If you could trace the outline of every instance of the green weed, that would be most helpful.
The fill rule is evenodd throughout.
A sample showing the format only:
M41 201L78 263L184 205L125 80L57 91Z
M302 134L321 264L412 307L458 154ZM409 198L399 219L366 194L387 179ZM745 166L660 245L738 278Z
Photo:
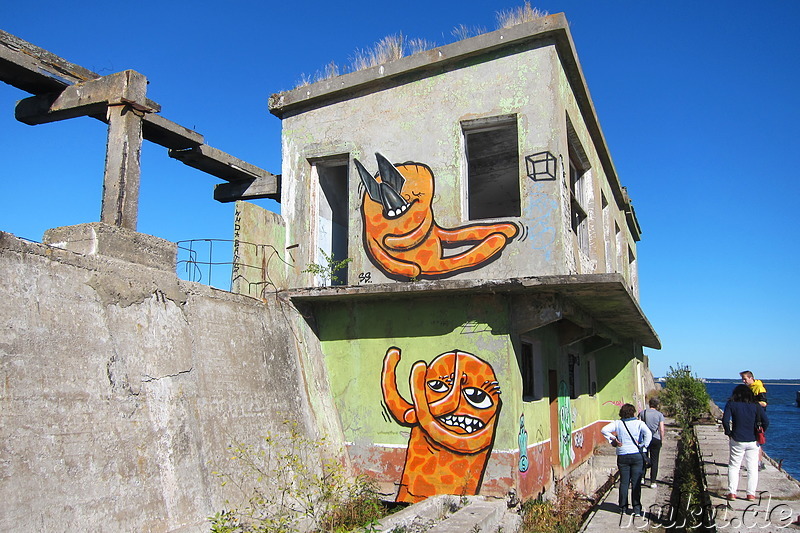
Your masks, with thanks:
M326 439L313 440L306 438L299 430L296 422L285 421L285 431L278 435L266 435L256 444L237 443L229 446L230 455L224 467L213 472L222 479L222 485L232 485L240 496L240 500L228 510L221 511L209 518L212 533L284 533L312 531L343 532L361 527L369 531L378 519L389 513L381 500L373 482L365 476L350 476L342 463L334 459L320 459L320 450L327 447Z
M339 279L336 275L337 272L345 268L352 260L350 257L340 261L336 261L331 253L329 256L324 250L320 248L320 251L325 261L325 264L310 263L301 273L310 273L318 276L321 278L323 286L327 284L327 280L331 280L331 283L338 281Z

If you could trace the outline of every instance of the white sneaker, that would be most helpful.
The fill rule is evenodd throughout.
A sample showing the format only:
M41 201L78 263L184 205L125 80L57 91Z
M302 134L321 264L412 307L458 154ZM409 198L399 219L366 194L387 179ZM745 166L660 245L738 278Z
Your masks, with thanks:
M657 484L655 482L650 485L650 488L656 489L657 488Z

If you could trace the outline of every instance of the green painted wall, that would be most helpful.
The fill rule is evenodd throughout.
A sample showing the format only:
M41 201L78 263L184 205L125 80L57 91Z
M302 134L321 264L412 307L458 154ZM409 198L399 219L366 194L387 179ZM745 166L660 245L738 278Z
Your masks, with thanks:
M472 353L491 365L501 386L502 405L493 450L513 451L520 449L520 416L523 415L528 447L551 439L548 370L556 370L556 388L562 382L569 382L568 349L560 346L556 328L550 325L527 333L541 342L543 356L538 378L542 380L542 398L534 401L523 401L521 372L518 361L519 338L509 327L510 310L506 298L496 295L477 295L383 301L333 302L318 306L314 312L335 405L340 417L346 441L361 445L375 444L404 446L408 443L409 429L398 424L383 406L381 375L384 357L388 348L395 346L401 349L402 357L397 369L397 384L402 397L411 401L408 380L413 363L421 359L429 363L440 354L454 350ZM608 348L592 355L595 360L598 389L595 396L588 395L587 355L580 355L579 397L561 402L560 424L567 424L572 434L590 426L600 420L616 419L621 401L636 403L636 361L630 346ZM578 450L582 439L572 436L573 457L584 457L587 450ZM538 457L531 460L549 461L551 457Z
M372 442L382 444L406 445L409 431L391 419L382 407L381 371L387 348L395 346L401 349L402 357L397 369L398 390L407 400L411 399L408 380L413 363L419 360L429 362L440 354L454 350L468 352L484 360L492 366L500 384L503 402L495 449L515 447L517 425L513 397L519 390L519 373L510 340L505 299L489 296L472 296L349 304L330 304L320 307L316 313L320 337L331 386L347 440L351 442Z

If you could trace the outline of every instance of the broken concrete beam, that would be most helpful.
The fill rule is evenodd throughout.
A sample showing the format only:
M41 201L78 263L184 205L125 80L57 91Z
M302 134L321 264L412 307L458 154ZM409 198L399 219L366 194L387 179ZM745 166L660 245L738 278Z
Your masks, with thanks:
M33 94L39 94L56 91L78 82L99 78L100 75L64 59L0 29L0 80L13 86Z
M129 104L139 111L150 112L160 111L160 106L146 99L147 79L141 74L132 70L126 70L121 72L93 80L76 83L66 87L59 92L29 97L18 102L15 111L17 120L30 125L40 124L87 115L104 114L106 106L120 104Z
M102 223L95 222L50 229L45 232L43 242L48 245L87 255L98 255L111 257L144 266L161 270L174 272L177 258L177 244L157 237Z
M189 166L213 175L230 182L266 178L273 175L258 167L234 157L227 153L204 144L196 147L183 150L169 150L169 156L180 161Z
M246 200L268 198L273 199L280 202L280 184L281 176L269 174L268 176L261 177L253 179L217 184L214 189L214 199L220 202L231 202L239 200Z

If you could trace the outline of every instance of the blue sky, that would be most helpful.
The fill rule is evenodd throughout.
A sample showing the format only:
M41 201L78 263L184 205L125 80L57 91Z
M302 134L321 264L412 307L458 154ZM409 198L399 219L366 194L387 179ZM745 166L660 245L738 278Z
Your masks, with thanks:
M594 103L622 184L628 188L644 233L638 249L642 307L663 341L662 351L647 350L655 375L663 375L671 365L688 364L702 377L736 377L739 370L750 369L760 378L798 378L797 343L791 333L798 325L798 239L795 220L800 187L792 173L797 141L800 40L796 27L800 19L800 2L767 0L756 4L738 1L654 2L546 1L532 4L551 13L566 13ZM345 65L354 53L395 32L444 44L454 40L450 31L459 24L495 29L495 12L523 4L509 1L306 2L293 4L257 1L205 2L44 2L4 2L0 9L0 28L103 75L134 68L150 80L148 96L162 105L162 116L202 133L208 144L275 173L280 173L280 121L267 112L268 95L290 88L331 61ZM14 121L13 104L28 94L0 83L0 230L37 241L48 228L99 220L106 131L103 124L87 117L32 127ZM173 241L196 238L231 239L233 206L212 200L215 179L167 157L166 149L146 142L143 148L139 230ZM258 201L273 211L274 202Z

